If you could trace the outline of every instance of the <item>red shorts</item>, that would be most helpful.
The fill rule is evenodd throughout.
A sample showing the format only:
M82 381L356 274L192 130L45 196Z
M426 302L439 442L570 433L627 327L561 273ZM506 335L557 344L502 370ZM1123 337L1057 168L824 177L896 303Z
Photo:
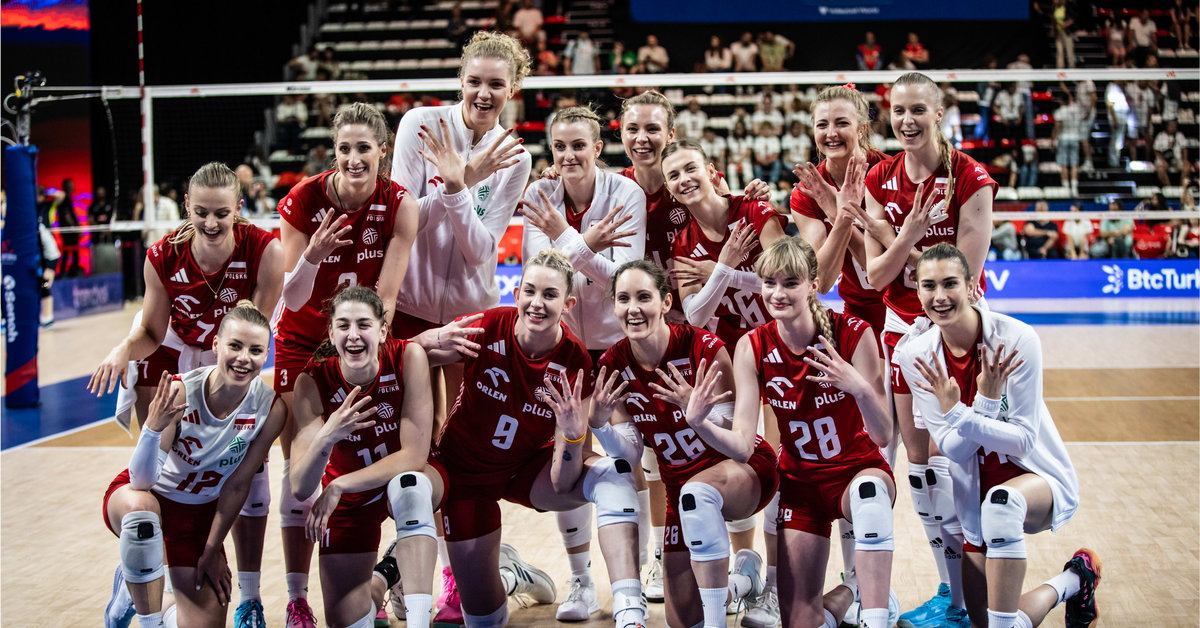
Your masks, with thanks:
M778 463L776 455L768 443L760 437L757 441L755 449L747 463L760 481L760 495L754 511L756 513L764 509L774 497L779 487ZM682 530L678 510L678 506L682 484L664 483L667 501L663 548L663 552L677 552L688 551Z
M164 346L160 346L152 353L144 359L137 362L137 369L135 386L147 386L156 387L163 372L174 375L179 373L179 363L180 351Z
M879 332L883 330L886 318L887 309L881 298L865 303L857 303L845 302L843 309L844 313L857 317L867 322L876 335L877 341ZM883 347L880 343L878 346L881 358L884 357Z
M806 532L827 538L831 535L833 521L845 517L841 507L843 494L858 473L866 469L880 469L891 475L891 469L881 456L854 464L845 465L833 464L811 465L802 478L787 474L781 474L779 512L777 527Z
M895 348L899 341L904 335L895 332L885 331L883 334L884 345L886 345L886 356L888 359L888 367L890 372L892 395L901 394L911 395L911 390L901 371L900 367L892 361Z
M178 567L193 567L197 564L206 544L216 512L218 499L202 504L188 504L177 502L151 491L158 501L165 549L166 564ZM127 468L114 478L104 495L101 515L106 527L119 537L118 531L113 530L108 515L108 501L113 492L119 488L130 483L129 472Z
M377 497L368 503L349 507L340 505L334 511L328 520L325 535L319 546L319 555L338 554L373 553L378 551L381 538L381 528L383 521L390 516L388 504L386 486L372 491L378 493ZM450 485L445 468L439 462L431 461L429 463L441 477L443 485L443 505ZM435 511L443 506L439 504Z
M286 339L276 336L275 341L275 350L273 388L278 394L293 392L296 379L308 364L312 357L317 347L292 339Z
M536 510L530 499L530 493L534 482L553 457L553 447L546 447L536 451L516 473L502 477L494 477L490 482L480 483L479 475L456 472L454 466L444 461L449 483L455 489L448 494L441 507L446 541L461 541L474 539L498 530L501 526L500 499Z
M396 310L393 316L390 334L392 338L407 339L411 339L425 331L436 328L443 326L442 325Z

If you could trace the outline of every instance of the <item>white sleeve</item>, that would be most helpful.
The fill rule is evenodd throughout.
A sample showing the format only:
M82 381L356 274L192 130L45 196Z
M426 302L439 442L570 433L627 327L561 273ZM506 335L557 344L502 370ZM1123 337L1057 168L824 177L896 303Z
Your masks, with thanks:
M420 114L415 110L411 110L400 119L394 140L394 149L392 157L391 179L418 197L420 229L432 224L428 219L432 207L441 204L440 197L432 190L426 190L426 180L425 161L418 153L424 146L424 142L417 135L421 123Z
M749 291L758 294L761 290L761 278L754 272L750 271L732 270L733 276L730 286L737 290Z
M715 313L720 304L720 300L734 279L734 270L725 264L717 262L710 278L699 292L688 296L683 299L683 309L689 323L698 327L706 326Z
M311 296L319 265L308 262L303 253L299 258L296 266L291 272L285 273L282 291L284 303L288 310L299 311Z
M1009 402L1008 412L1002 421L995 417L1000 408L1000 401L976 397L971 408L960 402L945 415L945 421L965 439L988 450L1021 458L1029 455L1034 449L1040 429L1042 398L1042 364L1040 344L1035 335L1032 339L1027 336L1021 339L1015 347L1024 363L1011 374L1005 386Z
M439 188L443 202L430 206L429 225L435 225L443 221L447 222L454 233L458 250L468 265L477 266L495 262L498 245L515 211L531 169L528 153L523 153L524 160L490 177L484 182L496 184L487 202L487 209L481 217L472 209L473 189L465 189L454 195L444 195L444 189Z
M167 453L161 449L161 432L157 432L143 426L128 466L131 487L137 490L149 490L158 480L167 457Z
M938 448L947 458L959 462L969 461L976 453L979 445L965 438L955 429L945 421L940 410L940 404L935 395L921 388L916 382L924 380L915 367L915 361L905 352L897 352L893 361L901 366L905 379L909 382L915 411L919 412Z
M607 423L599 428L592 428L592 432L608 456L616 458L622 458L635 463L641 460L643 444L632 421L614 425Z
M644 257L646 237L646 203L644 194L640 188L618 199L613 199L612 206L625 205L617 217L630 216L629 220L619 227L621 231L634 231L634 234L622 240L630 245L626 247L612 247L613 256L611 260L588 247L582 235L573 228L567 228L554 243L554 246L568 256L574 268L593 282L607 289L617 268L626 262ZM605 213L612 210L605 207Z

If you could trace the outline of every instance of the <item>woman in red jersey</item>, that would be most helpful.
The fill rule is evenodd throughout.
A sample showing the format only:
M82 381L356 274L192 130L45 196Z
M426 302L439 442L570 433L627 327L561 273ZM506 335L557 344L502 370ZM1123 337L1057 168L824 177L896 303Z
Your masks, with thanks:
M812 246L801 238L788 237L776 241L757 258L756 271L763 282L762 297L773 321L755 329L739 341L734 360L739 399L762 397L772 408L781 436L779 525L782 529L779 547L781 617L785 625L822 625L836 628L855 595L837 590L821 599L832 521L845 517L854 523L855 571L845 582L851 593L861 587L861 623L868 628L887 627L889 623L889 587L893 547L892 505L896 491L890 468L879 451L892 437L892 417L885 404L881 365L874 333L864 320L824 308L818 301L819 264ZM754 415L758 408L747 403L738 410Z
M882 287L888 311L882 333L887 355L918 317L923 316L911 271L921 250L943 241L958 245L974 268L982 269L990 243L992 203L998 187L981 164L951 146L941 132L942 93L930 78L916 72L899 76L890 93L890 116L893 132L904 147L903 152L873 168L867 175L867 209L871 219L887 222L892 231L871 228L870 233L883 232L883 239L867 238L868 278L871 284ZM902 618L920 626L935 623L945 615L955 625L965 625L966 615L957 585L962 556L951 548L961 540L961 531L954 514L948 460L930 447L929 436L913 412L911 391L897 367L890 365L891 395L909 462L909 480L915 507L924 524L943 584L933 599ZM955 539L948 550L941 546L945 539Z
M433 404L426 353L419 345L406 340L388 339L385 303L372 289L353 285L334 295L329 308L329 343L298 378L294 392L296 429L291 484L298 497L320 491L306 522L308 539L318 544L326 623L331 626L372 625L387 589L402 577L404 585L403 600L409 625L425 628L430 625L432 580L436 554L434 512L446 491L444 472L428 462L433 429ZM380 525L387 516L394 518L397 533L394 559L386 556L377 571L384 577L378 581L371 576L380 540Z
M292 408L291 397L295 381L324 337L329 323L322 306L330 296L346 286L361 285L377 289L386 306L384 321L390 322L400 283L407 269L409 253L417 227L417 202L404 187L387 179L389 135L385 119L375 108L362 102L344 106L334 117L332 129L336 167L300 182L279 204L285 268L294 269L285 278L282 303L275 315L276 356L274 386ZM304 528L313 496L297 502L286 472L281 501L289 619L306 628L316 625L305 598L312 546L305 538ZM461 160L444 163L444 177L462 177ZM282 441L287 471L293 429L285 429Z
M726 401L732 387L730 358L723 342L713 334L689 325L668 323L672 298L665 270L646 259L622 264L613 277L614 312L626 336L602 356L591 427L609 455L631 458L640 457L643 440L651 445L668 494L664 519L663 558L667 621L670 626L724 625L726 602L762 594L761 559L751 550L738 551L732 576L728 571L730 545L725 520L751 518L771 501L776 489L775 457L769 445L756 435L757 415L733 423L733 404ZM712 390L719 401L704 408L705 390Z
M201 167L190 179L184 201L188 220L148 250L143 272L146 289L141 313L129 335L111 351L92 376L88 390L98 394L111 391L118 382L125 386L127 371L133 364L133 388L123 388L118 395L118 422L127 427L131 422L130 410L135 408L139 423L144 422L155 385L164 373L177 375L214 362L213 334L225 316L240 299L250 299L261 312L272 312L279 298L283 263L282 247L268 232L252 225L242 215L241 186L235 174L221 162L211 162ZM239 613L261 614L258 584L270 496L268 477L265 464L254 477L247 502L233 528L242 595Z

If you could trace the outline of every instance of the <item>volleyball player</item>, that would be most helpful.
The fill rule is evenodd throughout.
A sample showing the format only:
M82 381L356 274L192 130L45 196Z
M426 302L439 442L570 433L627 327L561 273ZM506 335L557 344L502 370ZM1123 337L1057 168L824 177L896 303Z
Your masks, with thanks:
M612 274L621 263L643 257L647 239L645 195L634 181L600 168L596 164L603 147L598 116L585 107L569 107L556 113L550 128L550 141L557 177L540 179L527 188L521 211L525 218L523 257L529 260L546 247L562 251L576 269L573 290L578 303L562 315L567 327L582 341L594 360L623 336L618 322L611 312L609 293ZM555 513L572 568L568 597L558 607L556 619L580 622L599 610L590 571L591 504L585 504L576 510Z
M268 319L245 299L223 316L211 341L216 363L174 377L164 369L141 426L141 432L127 468L112 481L104 496L103 521L119 539L120 564L115 575L113 597L106 610L105 626L127 626L131 618L128 607L135 607L140 626L224 625L231 596L232 580L222 545L249 494L251 482L286 420L286 408L259 376L268 354L270 334ZM176 604L163 613L164 563L170 568Z
M452 489L441 509L451 566L456 574L473 576L456 580L467 626L503 626L507 620L506 594L524 593L540 604L555 601L554 584L544 572L522 562L513 547L500 543L500 499L544 511L572 510L588 501L596 505L599 541L609 573L614 598L613 615L617 628L642 625L645 615L637 564L637 499L629 461L592 454L587 443L587 406L591 391L591 360L582 343L562 324L561 315L575 305L572 282L575 271L562 253L548 248L525 262L520 285L515 291L516 306L489 309L472 325L485 331L473 337L478 357L464 359L464 381L433 456L445 466ZM433 364L463 359L457 351L435 349L429 353ZM488 565L501 567L498 576Z
M309 540L318 544L326 623L331 626L371 627L389 586L402 576L405 588L403 597L408 625L423 628L430 626L432 579L436 555L434 512L446 491L445 474L427 462L433 429L433 405L426 351L412 341L388 339L384 303L372 289L353 285L335 295L329 305L329 346L323 345L312 363L298 378L294 392L296 428L291 484L297 495L306 496L320 489L305 526ZM386 556L379 571L381 579L371 577L380 539L380 525L390 514L396 525L395 557Z
M895 621L889 619L890 574L894 547L892 513L895 491L891 470L880 451L892 437L892 419L883 395L882 365L873 333L866 321L827 309L818 302L819 264L813 246L799 237L778 239L759 256L755 268L763 283L762 294L766 309L774 320L749 332L739 343L733 360L740 399L762 397L773 409L781 436L779 521L782 531L779 549L781 615L784 625L819 625L836 628L856 596L837 589L821 599L832 521L845 517L853 522L856 554L854 572L846 573L845 587L853 594L861 587L862 611L859 619L866 628L889 628ZM751 414L758 412L747 403L743 410Z
M271 234L249 223L241 214L240 184L235 174L221 162L211 162L199 168L190 179L184 201L188 220L148 249L143 274L146 288L142 309L129 336L115 346L93 374L88 389L97 394L111 390L120 382L117 419L127 429L131 421L130 410L134 409L141 424L145 422L150 401L161 375L183 373L215 361L211 336L239 300L249 298L262 313L274 309L279 298L282 275L282 247ZM265 463L254 477L249 496L232 530L237 552L239 590L242 598L234 618L237 626L260 620L263 614L259 593L260 570L270 497L269 480ZM133 366L132 387L126 387L127 371Z
M890 115L892 130L905 150L872 169L866 178L868 220L886 221L892 230L869 228L874 237L866 239L868 281L883 288L887 310L883 335L886 355L922 314L912 273L919 251L939 242L953 242L964 252L972 268L982 268L990 244L992 203L998 187L981 164L952 147L941 132L942 94L930 78L916 72L901 75L891 88ZM954 512L948 460L930 447L928 433L914 414L909 387L898 367L890 365L890 392L909 462L909 483L916 511L921 518L939 570L941 584L935 597L901 617L901 623L918 626L940 625L965 626L968 622L959 586L962 555L957 548L962 535Z
M1018 320L972 305L976 282L967 256L946 242L925 250L916 266L919 300L927 317L897 346L896 361L913 387L914 401L940 451L951 461L955 505L966 540L962 581L972 625L994 628L1034 628L1057 604L1066 603L1066 626L1073 628L1092 627L1099 616L1094 592L1101 576L1101 562L1094 551L1079 549L1059 574L1022 596L1027 557L1025 535L1059 528L1072 518L1079 501L1079 480L1043 399L1041 345L1035 330Z
M672 299L666 272L650 260L634 260L619 267L612 280L613 311L626 336L602 356L591 426L607 452L630 460L640 457L643 440L651 445L668 495L664 517L663 562L667 623L673 626L724 626L727 602L762 595L761 558L748 548L737 552L732 575L727 572L731 548L725 521L751 518L771 501L777 489L776 460L770 446L756 433L757 413L734 420L730 358L723 342L711 333L686 324L674 324L667 321Z
M295 381L327 334L328 319L322 307L327 299L343 287L359 285L375 288L386 305L384 320L390 319L395 298L407 268L411 244L417 228L417 200L401 185L387 179L389 131L382 115L371 105L356 102L339 109L331 125L336 167L302 181L278 204L286 268L294 269L285 278L282 303L275 315L276 360L274 386L291 408ZM285 472L280 511L289 602L287 610L288 625L311 628L316 624L305 596L313 545L304 537L308 511L316 495L299 501L290 482L289 464L293 429L287 429L281 441L285 456ZM462 171L447 167L441 176L461 183Z

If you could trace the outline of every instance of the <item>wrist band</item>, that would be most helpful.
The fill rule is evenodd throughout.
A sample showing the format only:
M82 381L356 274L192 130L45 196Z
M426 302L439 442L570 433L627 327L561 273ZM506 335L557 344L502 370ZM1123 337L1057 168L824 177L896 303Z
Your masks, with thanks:
M567 438L563 433L563 442L570 444L576 444L580 443L588 436L588 432L586 431L578 438L573 440Z

